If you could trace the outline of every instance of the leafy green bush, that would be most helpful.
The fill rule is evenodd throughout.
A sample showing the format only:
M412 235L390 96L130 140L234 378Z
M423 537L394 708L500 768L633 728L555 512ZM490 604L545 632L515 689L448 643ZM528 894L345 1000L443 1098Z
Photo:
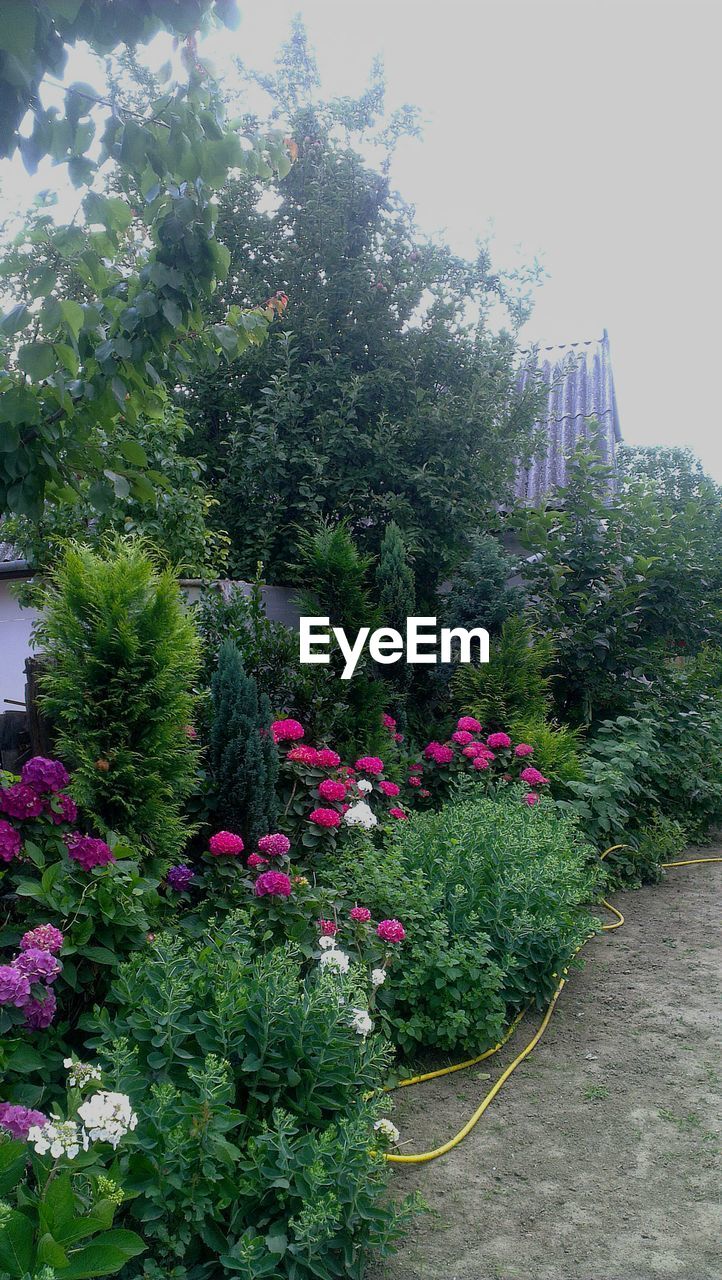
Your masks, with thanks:
M551 668L554 660L554 645L550 637L535 634L527 618L512 615L503 623L500 635L490 649L490 663L481 665L459 665L455 671L451 686L455 711L475 716L488 728L506 729L513 719L520 716L544 719L550 703Z
M438 812L417 813L396 828L391 842L382 851L360 848L342 854L335 873L347 893L377 912L397 915L409 924L409 944L401 965L393 969L379 994L379 1003L388 1016L394 1037L407 1052L429 1045L453 1051L478 1051L497 1037L504 1015L532 1000L543 1004L555 986L554 972L564 965L594 923L582 904L594 899L601 873L590 866L593 853L573 820L560 816L552 803L543 800L533 808L522 803L518 790L495 799L474 797L470 786Z
M69 546L47 592L46 609L39 631L46 664L42 679L43 705L56 730L58 753L73 771L72 793L77 803L101 831L117 830L136 847L170 858L183 848L189 835L182 811L183 801L195 785L196 753L187 733L194 706L192 687L198 668L198 640L172 571L157 571L140 541L115 539L100 553L76 544Z
M662 862L674 859L688 844L687 830L676 819L655 813L632 838L633 842L623 844L608 855L605 861L610 888L638 888L645 884L656 884L662 879Z
M139 1115L136 1150L130 1157L126 1186L134 1197L129 1212L163 1275L180 1263L201 1275L219 1270L252 1280L265 1276L293 1280L361 1278L370 1248L388 1252L409 1209L392 1207L383 1197L389 1168L376 1148L383 1144L372 1128L381 1108L373 1098L389 1062L379 1036L359 1036L351 1018L360 995L354 965L347 975L317 969L304 981L299 957L291 947L256 955L245 916L237 911L196 941L165 935L126 964L112 992L112 1005L97 1014L97 1047L119 1089L129 1094Z
M533 763L545 776L549 777L552 785L581 780L584 776L581 758L581 730L540 717L520 715L513 718L509 726L509 732L515 742L528 743L534 747Z
M468 628L485 627L494 637L498 634L504 622L510 617L521 613L524 606L524 594L520 587L510 585L509 581L515 566L511 557L505 552L497 539L491 535L482 533L477 536L467 557L452 576L450 588L441 608L444 624L451 627L460 626Z
M209 749L210 801L217 824L242 836L251 847L260 836L273 830L277 805L275 788L278 775L278 756L271 732L272 717L268 696L259 693L254 679L245 673L239 651L232 641L225 641L220 648L217 667L211 681L212 715Z

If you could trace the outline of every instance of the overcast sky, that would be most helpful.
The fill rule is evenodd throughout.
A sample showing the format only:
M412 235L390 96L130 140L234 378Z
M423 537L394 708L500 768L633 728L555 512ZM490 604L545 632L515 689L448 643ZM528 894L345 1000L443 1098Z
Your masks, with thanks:
M491 227L499 263L541 258L547 273L523 337L549 343L594 338L609 330L623 436L630 443L690 446L722 483L722 440L717 399L721 289L719 161L721 3L706 0L425 0L240 0L244 18L238 31L211 38L211 50L221 64L234 52L255 67L268 68L297 11L302 13L318 57L326 96L362 90L373 57L380 53L385 64L391 108L410 102L421 108L423 140L403 142L393 164L392 181L416 208L421 229L443 233L457 251L469 253ZM76 62L70 78L90 78Z

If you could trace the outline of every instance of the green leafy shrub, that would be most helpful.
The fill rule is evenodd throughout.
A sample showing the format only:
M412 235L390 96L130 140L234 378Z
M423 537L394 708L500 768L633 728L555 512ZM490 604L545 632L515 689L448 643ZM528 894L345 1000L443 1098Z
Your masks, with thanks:
M125 965L111 995L112 1006L97 1013L97 1045L119 1088L129 1094L139 1115L136 1152L130 1155L127 1186L133 1196L128 1215L144 1234L152 1257L165 1275L178 1263L202 1273L219 1269L252 1280L263 1276L294 1279L362 1277L370 1248L388 1252L407 1213L383 1199L388 1170L372 1127L380 1106L372 1097L389 1062L379 1036L362 1037L355 1032L350 1015L360 996L354 966L347 975L317 970L304 981L299 957L290 947L256 955L244 914L233 913L197 941L165 935Z
M513 718L509 726L509 731L514 741L528 743L534 747L533 763L544 775L549 777L552 785L581 780L584 776L581 758L581 730L539 717L519 715Z
M69 546L47 592L46 609L39 631L46 665L42 679L43 704L56 732L58 753L73 771L72 796L100 831L117 830L135 846L169 858L181 850L189 837L181 808L195 784L196 753L186 731L194 708L192 687L198 668L198 640L172 571L157 571L140 541L115 539L100 553L76 544Z
M496 538L489 534L482 533L477 536L468 555L453 575L449 591L443 602L442 611L444 624L452 627L459 626L469 628L484 627L495 637L507 619L522 612L524 605L524 594L520 587L509 584L509 580L515 568L514 561L504 550Z
M554 645L550 637L535 634L528 619L520 616L509 616L503 624L499 637L490 649L490 663L480 665L459 665L454 673L451 686L453 702L456 711L475 716L487 727L506 729L514 718L520 716L543 719L549 709L552 664L554 660Z
M278 773L278 756L270 729L272 718L269 700L265 694L259 694L255 680L245 673L239 651L231 640L221 645L217 668L212 678L212 720L209 746L210 800L216 824L240 835L251 847L260 836L273 830L276 812L276 784Z
M688 845L688 836L684 827L675 819L655 812L631 839L629 844L623 843L621 847L610 852L605 861L610 887L638 888L645 884L656 884L662 879L662 862L673 859Z

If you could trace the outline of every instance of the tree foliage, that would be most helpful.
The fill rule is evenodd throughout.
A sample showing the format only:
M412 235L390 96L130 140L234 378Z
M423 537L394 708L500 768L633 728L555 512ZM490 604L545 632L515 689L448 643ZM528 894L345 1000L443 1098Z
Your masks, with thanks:
M259 837L273 830L276 813L276 783L278 771L277 751L270 733L271 711L267 696L258 692L256 681L244 671L241 655L234 643L227 640L221 646L211 684L213 711L209 748L209 760L214 818L219 826L241 835L251 848Z

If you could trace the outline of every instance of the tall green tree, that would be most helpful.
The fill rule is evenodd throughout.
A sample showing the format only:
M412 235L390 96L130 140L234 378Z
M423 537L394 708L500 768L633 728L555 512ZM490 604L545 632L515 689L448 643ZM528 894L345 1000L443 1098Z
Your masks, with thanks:
M241 655L233 641L225 641L220 648L217 667L212 678L212 721L209 746L209 759L213 813L217 825L242 836L251 849L259 837L273 830L276 814L277 751L270 732L272 718L269 700L265 694L259 694L256 681L244 671Z

